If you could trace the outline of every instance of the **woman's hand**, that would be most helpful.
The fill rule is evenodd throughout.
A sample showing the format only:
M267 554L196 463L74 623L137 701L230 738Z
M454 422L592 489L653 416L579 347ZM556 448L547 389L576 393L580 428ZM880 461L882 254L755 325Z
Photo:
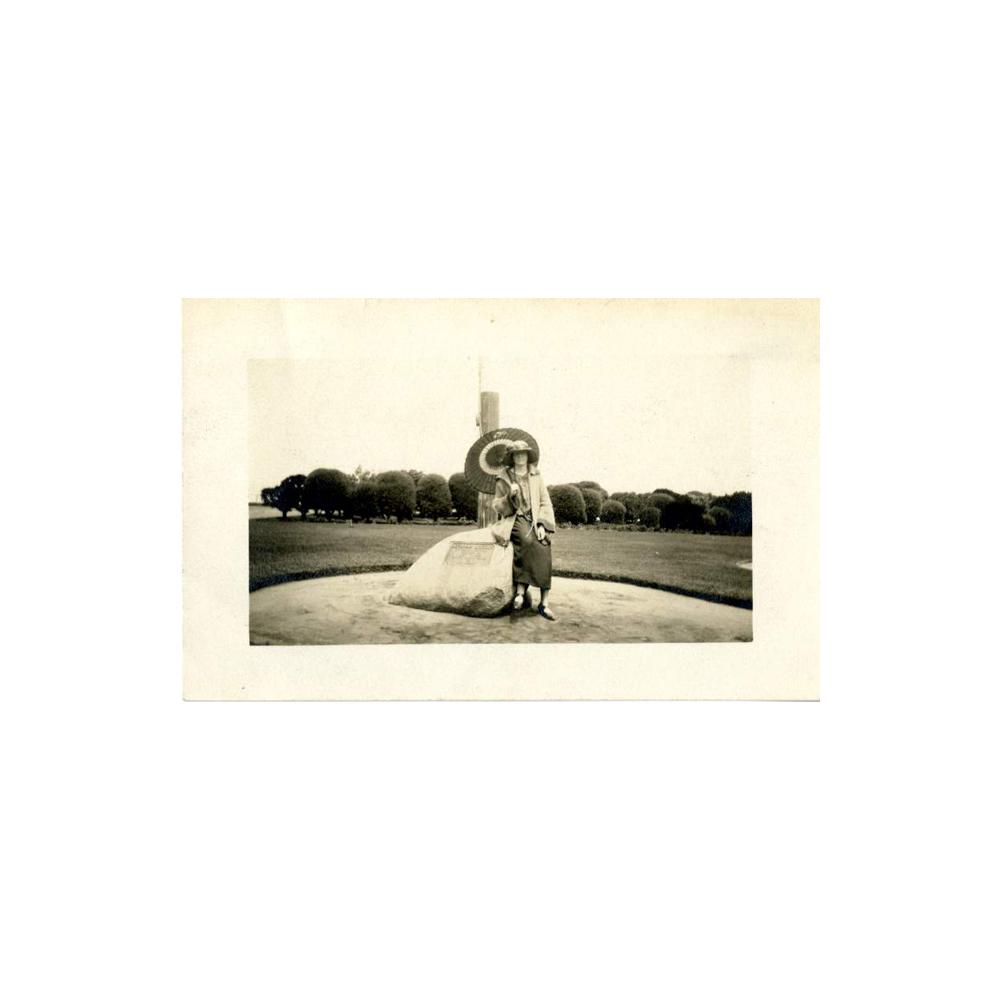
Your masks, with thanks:
M544 541L546 533L543 524L537 523L535 527L536 536L540 542Z

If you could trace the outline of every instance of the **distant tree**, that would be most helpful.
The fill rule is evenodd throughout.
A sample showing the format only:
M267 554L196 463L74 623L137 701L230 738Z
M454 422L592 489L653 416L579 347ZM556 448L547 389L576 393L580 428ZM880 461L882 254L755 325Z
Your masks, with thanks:
M742 491L727 495L715 497L713 503L730 511L730 522L729 529L730 533L738 535L752 535L752 498L749 492Z
M374 478L370 477L359 481L355 487L351 501L352 513L368 522L378 514L378 490Z
M601 496L602 501L608 498L608 492L602 488L599 484L593 481L582 481L574 484L582 491L589 489L597 491Z
M436 521L441 517L446 517L450 515L452 507L452 500L449 487L443 476L435 474L425 474L418 482L416 488L416 503L422 517L431 518Z
M725 507L718 505L713 505L707 512L713 519L713 529L716 533L723 534L729 534L731 530L731 523L732 517L730 511Z
M658 488L653 491L654 494L658 494L667 495L673 498L680 496L677 492L666 488Z
M586 517L587 523L595 523L600 515L602 504L605 501L598 489L578 487L584 499L586 511Z
M478 518L478 492L467 480L463 471L452 475L448 481L452 502L457 516L474 520Z
M687 504L681 504L682 523L681 524L682 529L697 532L704 532L706 529L705 517L706 513L705 507L689 498Z
M716 522L713 515L703 508L701 518L701 525L702 531L709 533L716 533Z
M276 507L275 501L277 497L277 487L266 487L261 490L260 496L262 504L272 507Z
M295 502L294 506L302 518L306 518L309 508L306 502L305 486L308 478L304 475L298 475L289 478L298 481L296 485Z
M288 510L297 509L303 517L305 516L304 499L304 490L307 477L301 473L284 478L277 488L277 501L275 505L282 513L283 517L287 516Z
M623 503L615 500L609 499L602 504L600 512L601 522L608 523L623 524L625 519L626 509Z
M703 530L703 520L704 508L694 502L690 498L683 496L678 496L674 501L661 508L661 527L667 530L676 530L699 531Z
M306 477L302 501L307 509L311 509L324 516L327 520L331 520L336 512L347 513L350 498L354 485L350 477L336 469L316 469Z
M661 526L663 526L664 511L671 507L675 502L675 497L661 492L655 492L650 494L641 494L638 499L640 509L646 506L654 506L660 511L661 519Z
M376 477L374 472L365 469L359 464L354 471L353 478L356 482L373 481Z
M639 522L649 528L656 528L660 526L661 516L660 509L654 505L650 505L640 509L639 514Z
M423 477L424 473L419 470L415 470L411 469L406 471L413 481L415 487L417 487L421 478Z
M379 474L376 479L376 493L379 512L386 517L396 517L397 521L411 520L416 506L416 489L412 477L406 471L390 471Z
M639 519L641 508L647 505L640 495L634 492L618 492L610 495L610 499L616 500L620 502L625 506L626 512L626 522L633 523Z
M578 524L585 523L587 515L584 498L579 488L571 484L564 484L550 487L549 491L555 517L557 522L564 523Z
M677 505L673 498L669 498L669 502L660 506L661 516L661 528L664 530L677 530L680 522L680 513L675 509ZM659 494L654 496L661 496Z
M295 499L293 496L293 491L287 487L283 483L271 490L271 506L280 511L283 518L286 518L289 510L293 509Z

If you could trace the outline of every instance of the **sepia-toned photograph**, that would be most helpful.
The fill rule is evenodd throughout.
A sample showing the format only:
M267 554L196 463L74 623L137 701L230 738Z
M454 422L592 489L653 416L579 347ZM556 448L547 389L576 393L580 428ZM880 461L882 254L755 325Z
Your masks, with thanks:
M593 300L201 300L185 302L185 491L186 695L190 697L810 697L818 692L818 303L812 300Z
M752 640L752 459L749 417L749 362L744 358L636 358L612 347L601 360L471 354L424 358L414 363L379 357L351 360L251 360L248 364L250 439L249 558L251 644L744 642Z

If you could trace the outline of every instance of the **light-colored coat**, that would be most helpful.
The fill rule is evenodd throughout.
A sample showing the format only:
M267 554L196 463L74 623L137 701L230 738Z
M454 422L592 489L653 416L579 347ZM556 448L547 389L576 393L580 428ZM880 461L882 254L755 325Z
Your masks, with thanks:
M496 481L495 496L491 506L501 519L492 526L493 534L497 541L504 545L509 543L515 519L515 510L511 497L511 488L513 484L512 472L505 468L501 472ZM542 524L547 532L554 532L556 528L553 509L548 491L542 478L536 467L529 465L528 476L530 507L534 524Z

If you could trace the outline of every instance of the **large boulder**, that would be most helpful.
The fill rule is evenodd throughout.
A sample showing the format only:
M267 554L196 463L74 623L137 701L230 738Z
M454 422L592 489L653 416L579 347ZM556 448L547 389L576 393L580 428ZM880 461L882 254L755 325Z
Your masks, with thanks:
M389 603L420 609L455 613L478 617L487 617L499 614L513 601L513 553L511 545L501 546L495 542L490 527L456 533L441 540L420 557L405 573L389 596Z

